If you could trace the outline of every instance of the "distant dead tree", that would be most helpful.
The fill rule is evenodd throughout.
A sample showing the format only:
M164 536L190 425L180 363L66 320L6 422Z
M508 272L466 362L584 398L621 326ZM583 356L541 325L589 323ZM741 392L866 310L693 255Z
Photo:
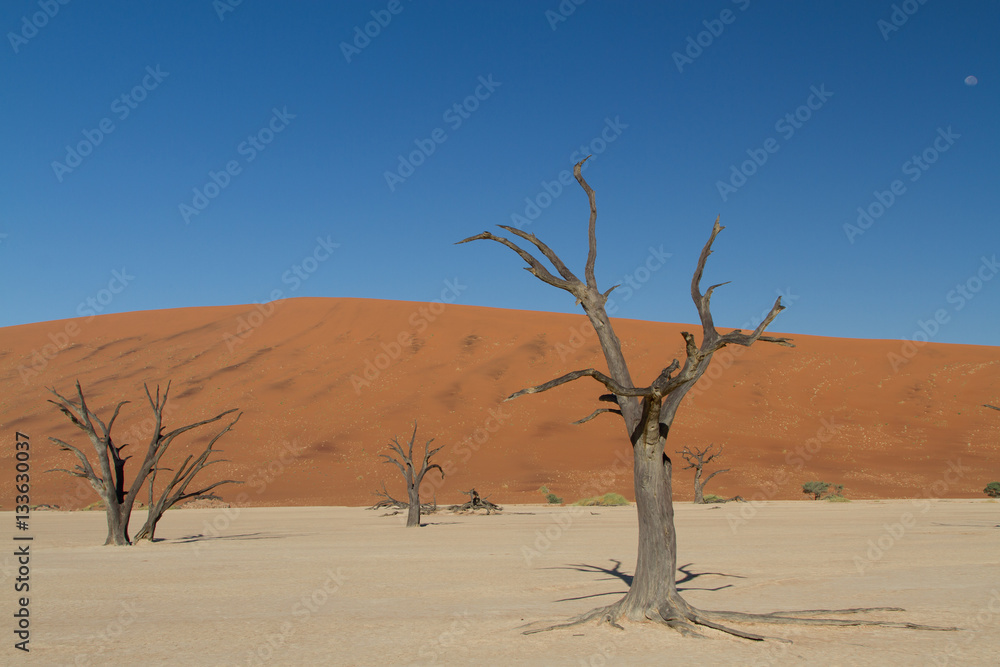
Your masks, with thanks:
M988 404L983 404L983 407L985 407L1000 411L1000 407L995 406Z
M454 505L448 508L454 512L463 512L481 510L485 510L487 515L493 512L498 512L502 511L502 507L491 502L486 498L481 498L475 487L467 491L463 491L462 493L469 496L469 501L459 505Z
M49 400L76 426L86 434L95 451L96 468L82 450L57 438L49 438L63 450L73 452L81 462L71 470L55 469L49 472L64 472L87 480L102 498L107 512L108 533L105 545L131 545L128 527L133 506L144 484L149 483L149 510L147 521L135 539L152 539L158 522L164 512L176 503L189 498L205 495L223 484L240 482L229 480L218 481L194 491L187 490L196 475L206 467L222 460L208 460L217 450L213 449L215 443L236 424L242 414L238 414L223 430L216 434L198 457L188 456L158 497L154 501L153 486L157 471L170 469L161 466L161 460L176 437L201 426L214 423L238 410L232 409L205 420L177 428L165 433L162 420L169 393L169 382L161 398L159 385L154 399L148 387L144 386L154 419L153 433L140 466L126 490L125 465L132 456L122 456L122 452L130 443L118 445L113 441L112 430L121 410L130 401L120 401L106 425L87 404L79 380L76 385L76 400L65 397L50 387L50 391L58 400Z
M416 467L413 461L413 447L418 426L415 422L408 448L405 452L395 436L389 447L398 455L398 459L388 454L381 455L386 461L397 466L403 474L407 486L408 500L406 504L407 514L407 527L419 527L420 523L421 505L419 498L419 490L425 474L436 467L444 479L444 472L440 465L429 463L429 458L441 450L444 446L429 450L429 446L434 439L426 441L423 458ZM401 509L402 503L391 498L382 484L385 498Z
M717 470L701 481L704 466L720 456L724 448L720 444L718 452L710 452L715 444L711 444L707 447L702 449L685 447L677 452L682 455L688 464L684 469L695 469L694 482L695 504L704 504L704 486L715 476L729 471L729 469Z
M622 417L633 454L635 495L639 526L638 556L634 576L626 596L611 605L598 608L563 624L525 631L529 633L571 626L597 618L619 628L620 619L656 621L687 634L698 634L696 624L759 641L765 637L720 625L724 621L842 625L884 625L900 627L919 627L911 624L817 618L812 611L800 615L811 618L791 617L786 614L753 614L699 610L685 602L676 587L676 539L672 493L672 462L665 452L665 443L681 401L708 368L714 354L727 345L749 346L758 341L792 347L789 339L765 336L764 331L783 308L779 297L761 323L750 334L737 330L721 335L717 330L710 309L710 299L718 284L701 291L701 279L715 239L723 229L717 218L708 240L700 254L689 289L702 324L702 341L698 346L693 335L684 331L684 366L675 359L647 386L635 386L605 305L615 286L600 292L595 278L597 213L595 193L580 173L586 158L575 165L574 175L590 200L589 249L583 281L578 278L548 245L531 233L504 224L499 227L534 246L553 267L558 276L532 254L505 237L486 232L459 241L489 240L502 244L519 255L527 264L526 270L541 281L570 293L586 314L597 335L608 367L608 374L592 368L574 371L548 382L516 392L505 400L546 391L584 377L595 379L609 392L599 398L615 406L597 409L577 423L582 423L608 412ZM649 227L630 228L643 239L649 236ZM872 609L840 610L846 614ZM620 226L618 234L633 233Z

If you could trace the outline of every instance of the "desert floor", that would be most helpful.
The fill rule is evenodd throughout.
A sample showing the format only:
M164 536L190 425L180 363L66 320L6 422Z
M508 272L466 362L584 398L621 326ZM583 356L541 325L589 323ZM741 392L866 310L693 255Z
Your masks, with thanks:
M995 665L1000 654L1000 503L982 500L812 502L784 501L718 506L677 505L681 590L696 607L749 611L894 606L907 611L871 613L867 618L963 628L951 633L880 627L847 628L741 625L743 629L795 640L793 644L747 641L706 629L707 639L685 638L674 631L645 624L626 624L624 631L592 624L526 636L520 630L531 622L563 619L618 598L635 566L636 509L514 505L493 516L429 515L421 529L405 529L399 517L357 508L332 507L177 510L161 521L157 543L124 548L103 547L105 515L95 512L39 512L32 515L30 581L31 653L15 651L10 630L0 654L2 664L369 665L443 664L448 665L782 665ZM15 609L14 557L5 557L3 571L6 609ZM11 527L14 516L4 511L0 521Z

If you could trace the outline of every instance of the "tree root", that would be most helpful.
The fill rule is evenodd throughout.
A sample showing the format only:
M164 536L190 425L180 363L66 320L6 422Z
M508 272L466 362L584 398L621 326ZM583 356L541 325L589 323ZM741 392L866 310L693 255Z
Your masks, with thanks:
M811 610L774 612L763 614L756 614L726 611L697 611L706 618L741 622L798 625L829 626L838 627L873 626L932 631L958 631L957 627L933 626L906 622L882 621L856 619L816 618L828 614L840 614L845 615L870 612L905 611L905 609L897 607L879 607L875 608L858 608L835 610Z
M935 631L958 631L958 627L940 627L906 622L880 621L860 619L821 618L830 614L849 615L864 613L906 611L898 607L886 607L784 611L758 614L738 612L698 610L683 602L683 610L679 607L675 614L665 615L657 608L648 609L644 615L646 619L671 628L688 637L706 637L695 628L701 626L753 641L764 641L769 640L792 644L788 639L757 634L723 625L716 621L731 621L749 623L846 627L883 627ZM596 620L600 623L606 623L618 629L624 629L619 622L625 614L620 601L612 605L597 608L562 623L524 630L525 635L573 627Z
M619 605L613 605L596 608L579 616L573 617L565 622L540 628L536 628L525 630L521 633L527 635L572 627L584 624L596 619L601 623L607 622L610 625L618 629L625 629L621 625L617 623L613 614L613 609ZM532 625L535 623L530 623L526 625Z

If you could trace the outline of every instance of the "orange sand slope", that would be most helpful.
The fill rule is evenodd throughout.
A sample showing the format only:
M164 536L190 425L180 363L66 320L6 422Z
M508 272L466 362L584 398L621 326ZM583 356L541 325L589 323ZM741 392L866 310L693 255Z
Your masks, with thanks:
M582 426L570 424L595 409L604 387L586 378L559 389L502 403L510 393L583 367L605 368L596 339L584 316L376 300L303 298L269 304L130 313L0 328L0 428L11 445L16 430L32 438L32 502L77 509L97 499L89 485L68 475L41 471L74 466L75 458L47 441L53 435L90 450L90 445L47 400L49 386L69 396L79 378L90 406L107 420L117 400L131 400L114 428L118 442L131 442L135 456L144 450L152 426L142 384L172 383L167 428L199 420L236 406L246 414L219 443L226 461L205 470L203 480L241 479L246 485L221 487L224 499L252 505L364 505L384 480L396 497L404 495L398 470L379 459L393 435L405 440L418 420L418 446L430 437L445 447L436 458L448 474L443 481L432 471L427 489L442 503L458 502L471 486L498 503L539 502L541 484L568 501L613 490L631 498L632 482L621 418L605 414ZM710 482L707 492L764 499L802 499L801 483L815 479L844 484L848 497L980 497L986 483L1000 478L1000 412L980 407L984 403L1000 405L1000 347L933 344L905 348L901 342L794 336L796 349L766 344L717 354L709 373L685 400L671 434L667 451L713 443L726 445L718 466L731 469ZM637 383L650 382L682 349L682 325L621 320L615 323ZM5 510L13 497L13 447L3 447L0 486ZM206 442L209 432L175 442L168 466ZM692 472L676 468L675 498L692 499Z

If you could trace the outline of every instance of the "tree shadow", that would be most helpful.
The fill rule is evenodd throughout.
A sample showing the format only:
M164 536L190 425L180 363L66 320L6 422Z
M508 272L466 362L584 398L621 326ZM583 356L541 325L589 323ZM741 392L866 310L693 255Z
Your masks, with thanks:
M548 568L544 569L569 569L581 572L609 575L602 579L604 581L618 579L626 584L626 590L614 591L590 595L561 599L556 601L571 601L613 595L623 595L632 584L634 576L621 570L621 560L609 559L615 566L611 568L587 564L577 564ZM695 572L691 570L693 563L678 566L677 570L684 575L676 580L677 587L680 592L695 590L710 591L718 591L732 586L732 584L726 584L715 587L682 587L683 583L690 582L702 576L714 576L734 578L746 578L740 575L735 575L717 572Z
M222 540L251 540L274 539L280 539L288 537L302 537L308 535L304 533L296 534L286 534L264 533L256 532L258 533L251 533L232 535L213 535L197 534L185 536L178 538L154 538L153 543L166 542L184 544L203 541Z

